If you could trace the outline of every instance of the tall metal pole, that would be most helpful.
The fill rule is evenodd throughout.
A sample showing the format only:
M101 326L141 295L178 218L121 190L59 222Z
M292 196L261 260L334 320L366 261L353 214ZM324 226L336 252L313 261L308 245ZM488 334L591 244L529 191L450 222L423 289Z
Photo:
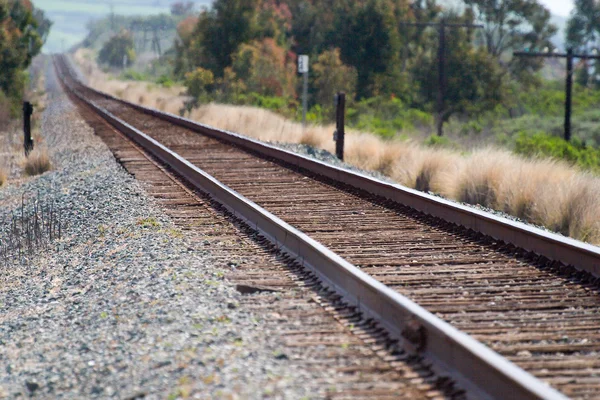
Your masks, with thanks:
M573 51L571 47L567 51L567 67L566 90L565 109L564 132L564 139L569 142L571 138L571 123L572 101L572 95L573 73Z
M439 26L438 62L438 84L437 107L437 132L438 136L443 136L443 115L444 109L445 87L445 21L442 20Z

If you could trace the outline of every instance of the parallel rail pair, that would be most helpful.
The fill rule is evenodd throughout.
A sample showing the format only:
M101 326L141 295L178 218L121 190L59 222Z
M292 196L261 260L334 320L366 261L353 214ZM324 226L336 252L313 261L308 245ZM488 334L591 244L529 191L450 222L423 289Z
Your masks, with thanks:
M435 361L440 368L448 372L469 390L474 397L511 398L564 398L563 396L505 359L395 291L377 281L306 235L232 190L159 142L85 98L82 93L88 93L142 112L147 115L202 134L306 171L391 200L443 219L562 263L573 265L597 277L600 257L597 248L568 239L395 185L391 185L372 178L338 168L231 133L221 131L175 116L128 103L86 87L71 75L64 82L81 100L86 102L111 124L126 134L150 153L168 165L190 182L207 192L271 240L299 259L345 298L351 304L357 305L363 312L378 319L391 334L416 351ZM61 71L69 71L64 60L59 61Z

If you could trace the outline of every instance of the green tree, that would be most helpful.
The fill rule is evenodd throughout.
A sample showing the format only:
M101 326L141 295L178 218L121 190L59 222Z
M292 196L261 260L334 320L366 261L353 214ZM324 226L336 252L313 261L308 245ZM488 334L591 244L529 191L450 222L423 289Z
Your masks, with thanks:
M488 53L484 48L472 46L473 33L465 29L453 29L447 31L446 66L445 64L446 76L445 94L442 117L437 123L444 123L453 115L458 113L467 114L475 114L492 109L502 103L504 95L503 78L503 73L495 58ZM413 75L420 90L422 105L431 105L436 104L439 84L438 75L438 62L437 49L428 53L424 53L414 65Z
M394 67L394 61L397 61L400 50L400 42L393 10L388 2L375 0L370 0L361 4L357 4L351 12L340 17L338 28L341 35L337 42L340 48L342 61L356 68L357 72L357 99L373 96L377 73L381 74Z
M267 96L272 96L295 97L296 67L296 58L278 45L273 38L266 38L262 40L256 40L247 44L242 44L239 48L238 52L234 55L232 68L237 77L243 81L249 90Z
M600 46L600 4L593 0L575 0L574 9L567 23L566 35L566 40L567 46L581 52L587 52L591 49L598 49ZM586 62L585 70L581 69L578 72L577 79L580 84L585 85L589 84L590 78ZM597 60L594 64L595 76L600 72L600 66Z
M25 86L26 77L23 71L29 66L33 57L39 53L52 23L44 17L44 13L35 9L29 1L15 0L0 0L0 93L0 98L6 97L12 113L15 114Z
M123 67L125 63L128 66L132 65L135 60L136 56L134 48L134 43L133 36L130 31L122 30L121 32L115 35L105 43L99 53L98 58L99 62L107 64L113 67Z
M596 45L600 36L600 7L595 0L575 0L574 5L574 9L567 23L566 38L567 45L576 49L581 50L587 46L592 45Z
M214 65L208 66L216 76L222 76L224 69L232 64L232 57L236 52L241 44L249 42L254 36L255 29L254 24L257 8L258 0L216 0L213 4L213 8L205 17L200 19L199 33L201 34L203 41L202 46L210 55L211 61L214 61Z
M536 0L463 0L475 18L475 22L483 24L482 34L480 36L488 53L499 60L508 52L515 50L552 48L551 37L556 33L557 29L550 21L551 13ZM538 71L543 65L543 59L531 57L515 57L509 61L508 68L515 76L520 77L527 71Z
M349 99L353 99L356 87L357 75L356 70L352 67L346 66L341 62L339 49L335 48L324 52L319 55L317 61L313 66L313 79L312 83L315 101L329 114L329 118L333 116L333 96L340 91L344 91Z

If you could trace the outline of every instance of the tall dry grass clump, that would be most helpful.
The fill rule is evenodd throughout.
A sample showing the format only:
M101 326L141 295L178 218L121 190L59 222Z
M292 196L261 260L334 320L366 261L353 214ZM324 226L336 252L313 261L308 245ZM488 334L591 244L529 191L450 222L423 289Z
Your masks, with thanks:
M35 148L23 161L23 168L26 176L34 176L43 174L51 169L51 161L46 148L39 149Z
M8 179L8 173L6 168L0 164L0 187L4 186L7 183Z
M492 208L497 208L498 201L501 196L500 191L506 174L510 173L513 158L510 153L503 151L491 149L485 149L476 152L463 161L463 165L460 172L453 183L455 192L454 197L459 201L471 204L478 204Z

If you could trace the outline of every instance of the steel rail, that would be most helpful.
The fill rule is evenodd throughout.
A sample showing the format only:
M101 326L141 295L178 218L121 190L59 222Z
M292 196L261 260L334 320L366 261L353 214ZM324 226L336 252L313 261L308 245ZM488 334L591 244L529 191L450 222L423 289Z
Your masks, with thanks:
M517 399L566 399L564 395L544 383L466 334L458 330L412 301L379 282L308 236L234 191L155 140L88 100L67 82L63 81L70 91L109 123L162 162L166 164L193 185L204 191L284 251L293 256L322 280L325 285L330 287L342 296L345 301L361 310L365 315L377 319L393 338L398 339L404 347L426 357L434 363L434 368L442 374L448 374L467 390L470 398Z
M396 184L392 184L363 174L338 167L301 155L231 132L214 128L176 115L128 102L87 86L77 78L73 78L80 84L99 95L136 109L153 116L196 132L231 144L256 153L262 156L284 162L296 167L373 194L380 196L451 223L456 224L520 248L590 273L600 279L600 248L538 228L466 206Z

